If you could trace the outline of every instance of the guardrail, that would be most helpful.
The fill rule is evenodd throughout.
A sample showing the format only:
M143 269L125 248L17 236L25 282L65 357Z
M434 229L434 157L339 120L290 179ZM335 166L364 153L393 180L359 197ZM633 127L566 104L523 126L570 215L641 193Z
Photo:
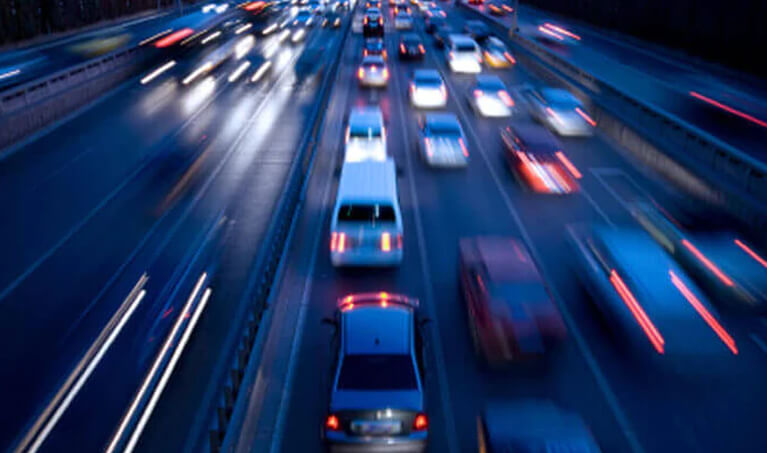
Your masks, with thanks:
M288 235L294 221L300 212L300 205L314 160L324 119L324 110L329 101L333 83L336 78L343 48L350 33L352 13L350 14L342 31L343 35L339 43L340 51L335 54L331 63L325 67L325 74L318 98L309 117L312 126L300 145L298 154L294 159L289 170L287 183L277 203L278 208L267 231L254 273L260 276L253 291L252 306L249 317L240 328L243 332L239 345L234 353L225 381L220 387L217 406L209 426L208 451L215 453L222 451L224 444L233 445L233 440L226 437L235 414L235 404L239 408L238 415L245 415L240 412L247 406L247 401L239 400L243 386L246 370L253 366L254 345L265 314L279 264L285 248Z
M704 202L722 209L752 227L763 228L767 225L767 215L764 208L767 203L767 164L757 160L706 132L669 113L635 98L596 76L549 52L542 46L518 34L513 34L511 40L515 47L529 55L525 62L544 70L564 84L571 86L596 103L595 115L601 131L643 162ZM506 34L509 28L500 21L459 2L460 6L487 21Z

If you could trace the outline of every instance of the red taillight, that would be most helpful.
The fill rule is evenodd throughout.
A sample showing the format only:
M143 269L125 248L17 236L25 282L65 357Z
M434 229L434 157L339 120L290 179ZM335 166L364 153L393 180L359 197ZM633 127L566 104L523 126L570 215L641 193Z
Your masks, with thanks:
M195 33L191 28L185 28L170 34L155 42L155 47L159 48L163 48L168 47Z
M363 79L365 74L365 72L364 68L359 68L358 71L358 77L361 79Z
M333 232L331 235L331 243L330 247L331 251L342 253L345 251L346 245L346 233L339 233Z
M382 233L380 247L383 252L390 252L391 250L391 234L387 232L386 233Z
M369 19L370 18L366 17L364 19L364 23L366 26L369 22Z
M468 158L469 156L469 154L466 146L464 142L463 138L459 138L458 141L462 151L463 155Z
M386 79L390 78L389 77L389 72L387 68L384 68L383 71L383 77Z
M426 415L422 413L416 414L413 424L413 430L418 431L423 431L428 429L428 419Z
M325 428L332 431L336 431L340 429L340 424L339 420L337 416L333 414L327 416L325 423Z
M418 47L420 52L420 53L424 54L425 53L425 49L423 45L421 44L420 43Z
M378 19L379 25L383 25L383 19L381 18Z
M478 89L475 89L473 92L473 94L475 98L479 98L483 96L483 91Z
M578 115L579 115L590 125L595 128L597 124L588 114L578 107L577 106L575 110Z
M508 107L512 107L514 106L514 102L513 100L508 93L504 90L500 90L499 92L498 90L498 95L501 99L504 104Z
M512 64L516 64L516 61L512 55L508 52L504 52L504 57Z
M403 54L406 53L406 49L405 45L401 43L400 45L400 49Z
M368 51L369 50L365 49L363 51L363 57L368 56Z

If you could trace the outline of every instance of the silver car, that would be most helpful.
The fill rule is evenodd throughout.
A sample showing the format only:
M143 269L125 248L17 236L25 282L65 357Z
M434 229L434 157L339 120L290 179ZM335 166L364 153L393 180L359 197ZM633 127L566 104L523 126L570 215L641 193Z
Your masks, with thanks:
M364 57L362 62L358 69L358 77L360 85L365 86L380 87L384 87L388 84L389 74L388 68L382 55L369 55Z
M564 136L589 136L593 134L593 129L597 125L581 102L567 90L555 88L546 88L540 89L526 88L522 92L531 114L535 119L543 123L559 135Z
M427 164L434 167L455 168L466 167L470 158L465 137L459 122L455 115L451 113L433 113L426 115L420 122L420 138L419 143L420 155Z

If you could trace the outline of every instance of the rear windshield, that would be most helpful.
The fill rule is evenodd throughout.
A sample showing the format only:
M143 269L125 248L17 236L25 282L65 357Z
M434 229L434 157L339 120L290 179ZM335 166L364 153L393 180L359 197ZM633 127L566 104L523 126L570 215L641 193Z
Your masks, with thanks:
M428 131L432 134L442 136L454 136L458 137L461 133L460 127L456 124L451 122L443 121L434 121L436 122L429 123L427 127Z
M369 138L381 138L381 132L380 128L364 127L355 127L350 129L349 137L354 139Z
M455 44L455 49L460 52L471 52L476 51L476 49L475 45L471 43L466 43L460 42Z
M411 356L403 354L381 355L354 355L344 356L337 386L339 390L408 390L417 389L417 381Z
M373 204L369 205L355 204L346 204L341 206L338 215L338 221L353 222L396 222L396 217L395 210L391 205Z
M436 75L419 75L415 77L416 83L423 85L441 85L442 81L440 77Z

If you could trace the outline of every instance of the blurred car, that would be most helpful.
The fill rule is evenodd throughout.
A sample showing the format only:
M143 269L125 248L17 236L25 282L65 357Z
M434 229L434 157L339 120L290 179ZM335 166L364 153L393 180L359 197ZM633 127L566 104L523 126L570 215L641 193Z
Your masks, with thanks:
M401 34L399 46L399 56L403 59L423 59L425 52L425 48L421 39L416 33L407 33L402 35Z
M561 145L547 129L537 124L531 123L513 124L501 129L501 137L505 147L505 156L511 171L520 182L536 192L554 194L568 194L578 190L578 184L575 180L582 176L564 154Z
M468 20L464 25L464 33L468 35L474 39L478 43L490 37L491 35L489 27L483 22L478 20Z
M322 27L333 28L339 28L341 24L341 17L338 13L330 12L331 13L326 13L324 18L322 22Z
M395 20L395 29L400 30L411 30L414 24L412 16L409 14L404 12L396 13Z
M506 10L504 9L502 4L498 2L488 2L487 4L487 8L490 13L491 14L497 16L503 16L506 14Z
M339 300L334 318L326 321L335 325L333 344L335 357L328 409L322 432L330 451L423 452L427 444L429 421L425 410L423 325L418 314L418 301L404 296L382 292L375 294L351 294Z
M308 27L312 26L315 20L314 15L311 10L305 9L300 9L296 14L290 24L291 28L302 27Z
M577 225L569 225L567 229L574 249L580 277L591 295L591 299L608 326L637 354L644 357L661 356L674 358L675 367L683 363L686 371L711 372L727 367L711 367L711 360L728 358L738 354L738 349L735 341L721 322L717 313L702 293L686 274L647 233L639 228Z
M586 109L580 101L567 90L555 88L544 88L540 89L526 88L521 91L529 106L530 113L536 120L541 121L561 136L591 136L596 123L586 111Z
M446 57L449 68L454 72L475 74L481 72L481 63L482 59L479 46L473 39L465 35L455 34L450 34L447 39L445 46Z
M430 4L425 11L425 15L428 17L440 17L444 19L447 17L447 13L441 8L435 4Z
M380 10L373 8L367 10L363 20L363 35L366 37L373 37L371 36L383 37L384 33L384 23Z
M542 355L566 336L566 329L559 312L550 295L529 252L519 240L509 237L474 237L461 239L459 243L460 269L460 284L468 312L469 328L476 351L490 364L499 364Z
M436 108L445 107L447 103L447 90L444 82L441 76L437 70L429 69L419 69L414 72L409 91L410 99L412 105L419 108Z
M629 206L629 210L633 216L645 229L691 276L716 301L727 307L756 312L765 312L767 308L767 254L741 236L717 225L712 229L707 228L685 229L666 213L652 204L642 201L634 201Z
M425 163L433 167L454 168L467 167L469 160L469 155L464 134L457 117L451 113L430 113L419 119L419 146L420 154Z
M526 399L506 402L496 401L487 404L482 415L477 421L477 431L478 453L539 452L600 453L600 449L589 428L579 415L563 410L550 401Z
M358 77L360 85L364 86L379 87L384 87L388 84L389 74L388 68L383 57L381 55L364 57L362 62L358 69Z
M486 117L506 117L511 116L513 108L515 104L512 98L501 79L497 76L493 75L478 75L474 85L468 95L468 101L474 112Z
M516 61L503 42L498 38L491 36L484 41L481 47L485 63L494 68L501 68L508 67L516 63Z
M551 23L546 22L538 26L536 30L537 35L535 39L551 44L559 45L564 44L570 44L568 45L576 44L581 40L580 36L565 28Z
M384 41L380 38L367 38L364 43L363 52L363 57L372 56L380 56L386 59L388 55L386 50L384 46Z
M386 134L382 112L379 107L370 107L358 107L353 109L350 114L345 139L344 162L357 162L365 160L384 161L387 157Z
M427 16L425 20L425 29L427 33L434 33L437 29L447 25L446 19L440 16Z
M404 13L411 14L412 14L412 8L408 5L406 3L402 2L403 3L399 3L394 6L394 14Z

